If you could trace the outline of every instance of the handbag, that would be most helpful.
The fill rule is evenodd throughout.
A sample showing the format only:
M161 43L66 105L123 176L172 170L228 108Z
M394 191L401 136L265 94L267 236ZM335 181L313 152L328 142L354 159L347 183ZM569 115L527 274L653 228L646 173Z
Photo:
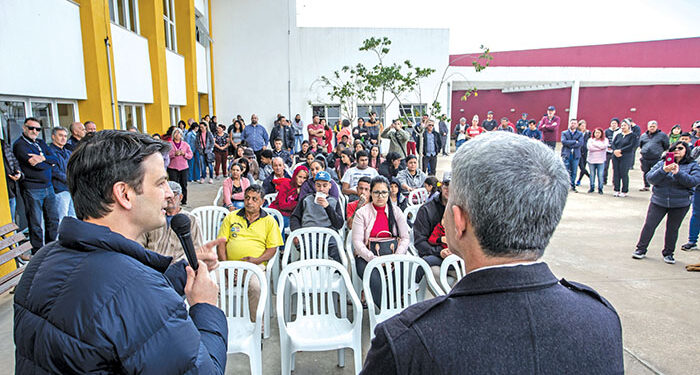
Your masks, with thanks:
M206 153L206 157L207 163L213 163L215 160L215 156L213 151L210 151Z
M391 236L389 237L370 237L368 240L368 248L371 252L377 256L388 255L394 254L398 246L398 241L396 237L393 237L389 231L382 231L378 234L387 233Z

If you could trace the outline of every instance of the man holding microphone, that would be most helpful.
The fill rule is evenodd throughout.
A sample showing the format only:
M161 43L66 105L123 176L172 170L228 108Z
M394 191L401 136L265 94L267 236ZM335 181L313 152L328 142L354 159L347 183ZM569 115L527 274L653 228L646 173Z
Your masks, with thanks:
M214 249L221 240L211 242L198 249L199 267L196 272L183 261L171 264L171 258L146 250L135 241L144 233L165 225L166 202L173 194L168 184L163 157L170 147L165 143L137 133L106 130L84 139L74 152L67 166L68 187L74 202L77 219L68 216L60 223L58 240L43 246L27 266L14 295L14 337L16 349L16 373L160 373L175 374L189 372L223 374L226 366L227 328L225 314L216 306L218 287L207 273L218 266ZM190 307L188 311L183 300L184 295Z

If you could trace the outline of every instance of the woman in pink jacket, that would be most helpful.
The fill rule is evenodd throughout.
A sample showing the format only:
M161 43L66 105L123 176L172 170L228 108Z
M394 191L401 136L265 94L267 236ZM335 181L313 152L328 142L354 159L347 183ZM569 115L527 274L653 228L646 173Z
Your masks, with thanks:
M603 195L604 173L604 167L606 159L606 152L609 145L609 141L601 128L595 128L592 135L587 142L588 156L588 161L590 172L590 188L587 193L593 193L595 188L596 176L598 180L598 193Z
M170 160L167 169L169 180L176 182L181 186L183 197L181 203L183 205L187 204L187 185L189 170L188 160L192 159L193 153L187 142L182 142L183 134L181 128L174 128L172 132L172 138L169 142L171 147L168 155Z
M249 179L243 176L243 165L234 162L231 166L229 172L230 172L229 177L223 181L223 195L224 207L231 211L244 207L244 197L245 191L250 185Z
M390 190L390 183L384 176L379 176L372 179L370 186L370 202L357 210L353 221L352 242L356 259L356 266L359 277L362 278L368 262L378 256L393 254L406 254L409 244L409 228L404 214L398 207L392 204L389 198ZM381 295L381 281L379 272L374 271L371 276L370 287L375 304L379 306Z

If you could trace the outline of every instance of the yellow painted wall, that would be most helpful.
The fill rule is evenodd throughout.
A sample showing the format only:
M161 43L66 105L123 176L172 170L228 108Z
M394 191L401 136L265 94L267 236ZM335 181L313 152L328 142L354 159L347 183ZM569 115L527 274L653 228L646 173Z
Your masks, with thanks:
M166 61L166 47L163 14L163 2L159 0L152 0L148 1L139 1L139 7L140 27L141 35L147 38L148 42L153 91L153 103L145 105L146 122L149 133L165 133L170 125L167 70ZM179 21L176 14L176 22Z
M113 120L110 92L109 73L107 62L107 51L104 39L108 37L111 42L109 11L106 1L79 0L84 62L87 99L78 101L81 122L91 120L95 122L98 130L119 128L119 115L116 116L116 127ZM112 80L115 81L113 55L110 48L110 59L112 66ZM113 95L115 102L115 111L117 110L116 99L116 87L113 87Z
M209 58L210 63L211 87L209 95L211 95L212 105L212 115L216 115L216 103L215 90L214 69L213 60L214 62L213 50L214 46L213 37L214 39L212 28L213 17L211 7L212 0L208 1L208 16L209 23L208 27L210 36L212 39L209 50L210 55ZM220 122L223 120L219 119L217 120Z
M12 220L9 205L9 199L5 175L4 159L0 158L0 202L3 204L0 204L0 227L13 221ZM15 269L16 265L14 260L12 260L0 265L0 276L3 276ZM11 150L4 150L4 152L11 152Z
M185 63L185 80L187 105L181 107L181 116L184 120L191 118L198 122L200 118L197 85L196 57L195 20L195 9L193 0L179 0L175 2L175 12L178 53L184 57Z

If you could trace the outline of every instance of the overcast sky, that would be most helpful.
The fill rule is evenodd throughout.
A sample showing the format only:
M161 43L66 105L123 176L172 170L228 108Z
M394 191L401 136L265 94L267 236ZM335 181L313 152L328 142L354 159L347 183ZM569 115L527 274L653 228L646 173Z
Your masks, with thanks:
M483 0L477 1L461 0L297 0L297 26L304 27L428 27L450 28L450 54L477 52L481 44L486 45L493 51L499 51L653 40L700 36L700 0Z

